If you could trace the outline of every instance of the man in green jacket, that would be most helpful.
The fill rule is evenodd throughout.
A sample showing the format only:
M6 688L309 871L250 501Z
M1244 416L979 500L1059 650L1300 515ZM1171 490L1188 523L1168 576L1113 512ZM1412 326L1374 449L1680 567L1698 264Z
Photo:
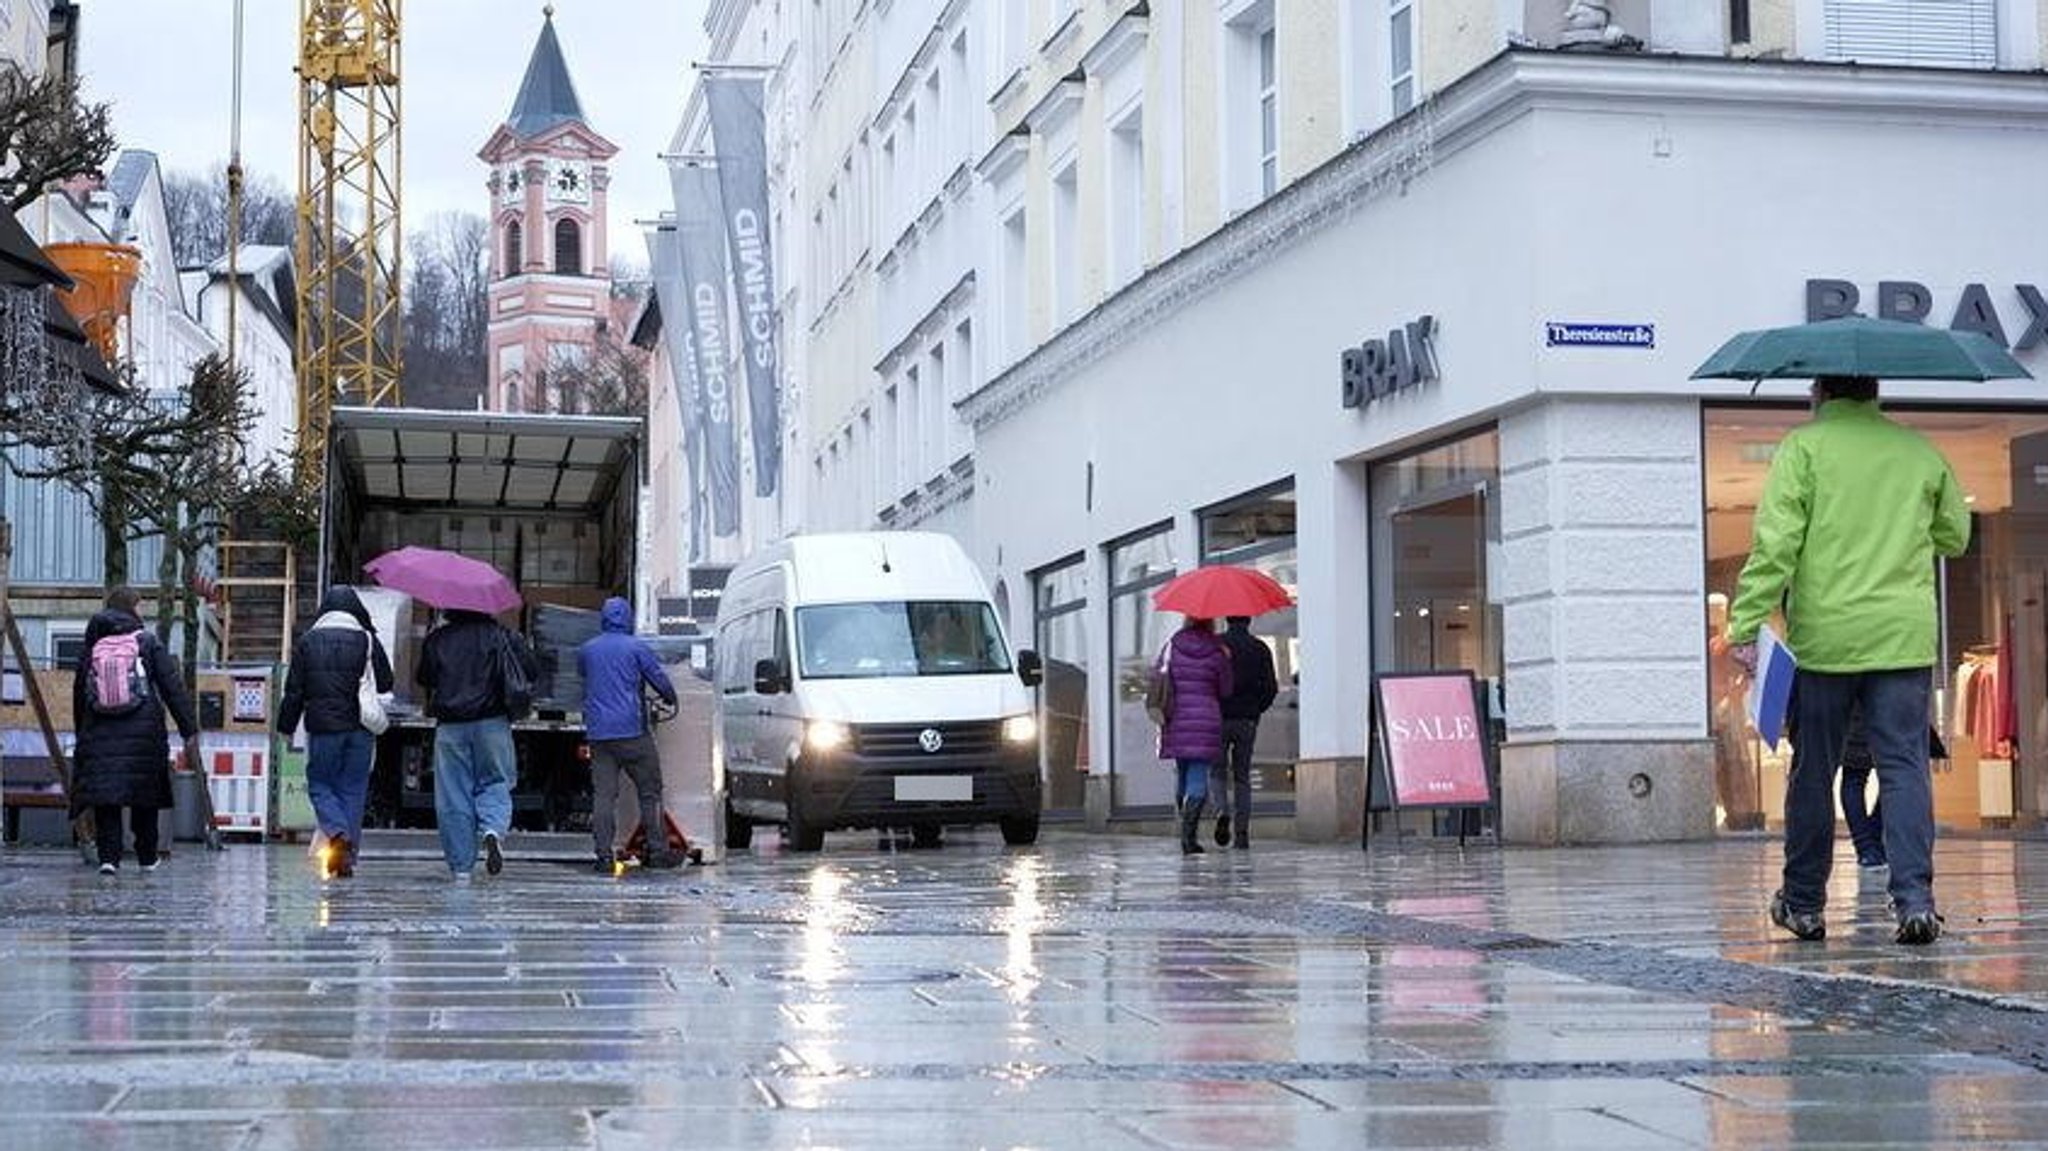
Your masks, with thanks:
M1770 906L1771 921L1807 941L1825 937L1824 898L1834 850L1833 780L1844 749L1851 710L1861 704L1885 813L1884 839L1899 943L1931 944L1942 931L1932 892L1933 813L1927 739L1932 671L1938 655L1934 557L1960 555L1970 539L1969 510L1948 462L1925 438L1880 413L1875 379L1824 376L1813 384L1816 418L1786 435L1772 462L1755 521L1754 540L1727 623L1732 656L1753 668L1758 629L1784 603L1789 646L1798 663L1791 708L1793 759L1787 782L1784 879Z

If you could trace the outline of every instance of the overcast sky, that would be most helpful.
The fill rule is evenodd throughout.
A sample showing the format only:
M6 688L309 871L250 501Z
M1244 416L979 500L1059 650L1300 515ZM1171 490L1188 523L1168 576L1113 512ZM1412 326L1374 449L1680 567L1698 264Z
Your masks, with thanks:
M404 5L403 72L403 197L409 231L440 210L487 211L486 169L475 153L509 112L542 23L542 0L412 0ZM621 150L613 160L609 212L613 251L644 265L645 251L634 223L671 206L666 166L659 159L680 116L692 61L703 59L702 0L554 0L556 27L586 118ZM226 159L230 141L233 0L83 0L81 64L91 98L110 101L122 146L154 150L167 168L200 171ZM245 11L243 156L245 169L297 190L296 77L298 0L247 0Z

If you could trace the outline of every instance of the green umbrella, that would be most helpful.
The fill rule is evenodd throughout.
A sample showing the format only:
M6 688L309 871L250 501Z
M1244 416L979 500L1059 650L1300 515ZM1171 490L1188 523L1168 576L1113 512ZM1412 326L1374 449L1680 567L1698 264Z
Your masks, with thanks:
M1899 321L1852 316L1789 327L1741 333L1728 341L1692 374L1692 378L1762 379L1843 376L1884 379L1981 380L2033 377L1995 341L1978 332L1952 330Z

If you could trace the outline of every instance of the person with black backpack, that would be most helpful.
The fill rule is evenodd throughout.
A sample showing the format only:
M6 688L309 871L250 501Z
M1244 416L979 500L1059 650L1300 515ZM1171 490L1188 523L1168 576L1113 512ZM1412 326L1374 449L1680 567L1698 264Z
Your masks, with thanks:
M479 611L445 610L443 622L425 640L415 680L429 695L428 713L435 719L434 780L437 829L445 860L458 882L469 879L481 852L488 875L498 875L503 867L502 839L509 833L517 765L510 723L529 714L537 664L522 639Z
M108 593L104 609L91 619L84 634L84 648L73 682L73 711L76 736L70 803L73 817L90 808L94 814L99 874L117 875L124 851L122 812L126 807L141 871L154 872L159 864L159 812L173 804L166 708L184 741L187 761L197 766L199 725L176 659L139 617L140 595L130 587L117 587Z

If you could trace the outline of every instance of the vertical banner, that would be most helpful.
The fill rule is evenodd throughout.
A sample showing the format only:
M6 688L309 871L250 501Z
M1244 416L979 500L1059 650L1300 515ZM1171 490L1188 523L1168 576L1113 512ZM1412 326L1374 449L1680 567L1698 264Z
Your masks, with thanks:
M702 560L705 549L705 508L707 497L703 484L704 410L696 363L691 317L677 233L673 226L661 226L645 231L655 292L672 370L685 454L685 485L689 517L689 559Z
M780 472L779 359L776 343L777 319L772 254L764 111L765 85L761 79L713 72L703 78L707 110L718 160L717 171L732 262L733 285L741 322L751 434L755 460L756 496L775 495Z
M726 247L723 242L722 213L716 173L701 164L678 162L671 169L685 295L684 304L695 348L696 380L702 406L713 534L721 538L738 535L740 515L740 468L730 381L730 337L728 328Z

